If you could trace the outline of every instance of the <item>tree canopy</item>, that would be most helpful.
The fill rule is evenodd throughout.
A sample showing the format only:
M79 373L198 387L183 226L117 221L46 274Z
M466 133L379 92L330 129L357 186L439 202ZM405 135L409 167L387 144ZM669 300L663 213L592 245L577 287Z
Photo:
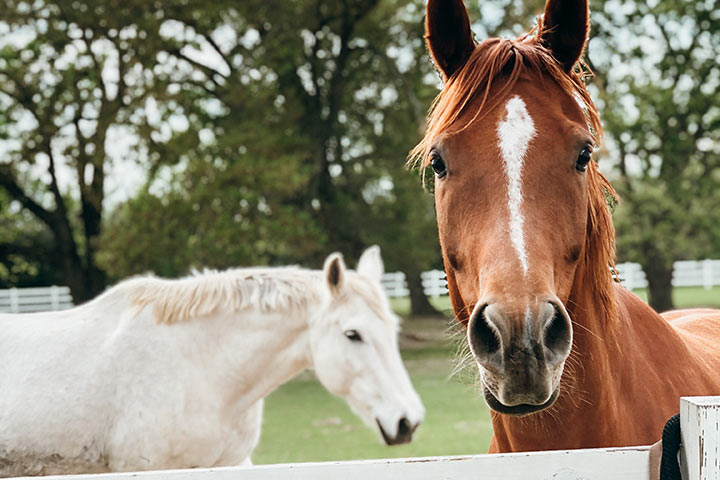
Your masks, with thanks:
M714 3L703 1L676 2L663 0L648 2L622 2L605 0L593 5L592 17L595 35L589 46L589 57L598 75L595 84L607 138L607 160L613 163L614 183L623 200L615 215L620 259L642 263L650 284L650 303L660 311L672 308L671 283L673 261L681 259L716 258L720 255L720 97L717 90L720 83L720 16Z
M404 170L405 156L421 136L426 112L440 85L426 53L423 38L423 0L289 0L281 3L256 0L159 2L127 1L115 6L101 0L0 0L0 205L0 280L3 284L62 283L69 285L77 302L90 298L115 279L148 271L167 276L182 275L190 268L297 263L317 267L330 251L342 251L352 262L367 245L381 244L388 269L405 271L416 295L421 271L441 266L431 195L423 192L417 176ZM650 2L604 0L591 6L592 37L588 58L597 75L592 84L608 138L602 163L625 200L616 213L620 259L642 262L650 280L652 304L661 309L667 307L672 260L720 255L719 148L720 124L718 52L720 21L711 3L697 0L681 5L665 0ZM539 0L504 0L497 4L469 1L477 38L526 32L545 3ZM422 294L413 296L414 311L431 310Z

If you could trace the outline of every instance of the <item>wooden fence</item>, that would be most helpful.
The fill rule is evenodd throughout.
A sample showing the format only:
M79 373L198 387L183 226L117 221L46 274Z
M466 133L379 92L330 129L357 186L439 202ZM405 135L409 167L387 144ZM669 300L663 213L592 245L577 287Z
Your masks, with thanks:
M21 313L61 310L73 307L73 303L69 287L63 286L49 286L51 287L28 288L0 290L0 312Z
M289 464L203 469L91 475L44 477L48 480L268 480L272 479L303 480L327 480L331 479L352 480L539 480L650 480L650 446L638 447L463 456ZM720 397L689 397L680 400L682 443L680 457L683 480L720 480Z
M700 286L708 290L715 286L720 286L720 260L707 259L699 261L678 261L674 263L672 286L677 287ZM648 287L646 275L639 263L621 263L616 265L621 283L631 290ZM422 283L425 295L434 298L447 294L445 274L442 270L431 270L421 274ZM404 272L387 272L383 278L383 285L389 297L404 297L408 295L407 282Z

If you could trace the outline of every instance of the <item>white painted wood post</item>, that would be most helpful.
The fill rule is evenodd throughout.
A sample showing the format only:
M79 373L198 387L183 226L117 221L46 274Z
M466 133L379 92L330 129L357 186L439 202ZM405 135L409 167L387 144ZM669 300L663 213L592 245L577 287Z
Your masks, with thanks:
M10 308L10 312L13 313L19 313L19 292L17 288L12 288L9 290Z
M720 480L720 397L682 397L680 407L682 444L681 455L681 468L684 480Z
M702 263L702 271L703 285L705 290L711 290L713 286L713 261L709 259L705 259Z
M50 293L51 309L52 311L56 311L60 309L59 296L59 288L54 285L50 287Z

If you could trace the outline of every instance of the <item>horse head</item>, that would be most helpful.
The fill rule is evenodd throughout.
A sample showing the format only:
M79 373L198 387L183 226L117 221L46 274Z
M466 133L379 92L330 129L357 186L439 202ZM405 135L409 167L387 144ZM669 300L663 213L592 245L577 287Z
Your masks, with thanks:
M399 321L391 309L380 282L384 269L378 246L366 250L361 257L356 272L347 269L340 254L332 254L326 259L323 272L326 294L319 312L310 325L311 348L314 368L321 383L331 392L345 399L351 407L369 426L378 428L385 442L390 445L410 442L415 430L424 417L424 407L412 386L398 349Z
M515 40L492 38L476 44L462 0L430 0L427 6L426 37L430 53L445 83L431 110L426 135L411 155L434 170L437 219L451 298L456 315L467 327L467 339L481 374L485 398L493 411L522 416L550 407L558 396L562 374L573 344L572 299L590 290L597 296L612 296L609 266L614 258L613 231L605 196L615 194L591 158L601 133L599 118L583 82L588 70L579 62L588 34L588 9L587 0L548 0L542 20L533 31Z

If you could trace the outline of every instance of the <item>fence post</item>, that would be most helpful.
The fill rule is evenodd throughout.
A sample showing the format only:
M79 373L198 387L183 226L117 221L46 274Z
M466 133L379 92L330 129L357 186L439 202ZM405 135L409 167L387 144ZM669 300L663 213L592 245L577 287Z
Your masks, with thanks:
M627 270L626 274L627 276L626 282L628 285L628 289L633 290L638 287L637 286L636 275L636 271L633 264L629 264Z
M13 287L13 288L9 289L10 309L10 313L19 313L19 293L18 289Z
M720 397L682 397L680 403L681 429L682 440L681 459L681 468L684 480L720 480Z
M711 290L713 286L713 261L710 259L706 259L702 261L702 269L703 285L705 290Z
M59 302L59 289L57 286L53 285L50 288L50 294L51 308L54 312L55 311L59 310L60 307Z

